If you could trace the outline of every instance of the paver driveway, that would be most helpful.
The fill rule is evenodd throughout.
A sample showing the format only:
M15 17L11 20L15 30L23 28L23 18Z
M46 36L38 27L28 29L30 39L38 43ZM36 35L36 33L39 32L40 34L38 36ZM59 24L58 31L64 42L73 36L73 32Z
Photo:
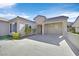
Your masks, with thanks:
M75 55L70 48L64 39L64 37L63 39L61 35L59 38L59 35L36 35L32 36L25 38L21 40L10 40L4 41L6 40L0 41L0 55L10 55L15 56L13 55L17 56L15 55L24 56L26 55L27 57L28 55L31 56L35 55L36 57L36 55L41 56L58 56L56 55L61 56L59 55L66 56L71 56Z

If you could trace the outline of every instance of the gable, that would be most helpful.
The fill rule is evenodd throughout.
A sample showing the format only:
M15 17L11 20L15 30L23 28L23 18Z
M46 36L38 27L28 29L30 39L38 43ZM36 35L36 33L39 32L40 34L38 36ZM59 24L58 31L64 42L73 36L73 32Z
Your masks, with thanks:
M32 21L27 19L17 16L17 17L10 20L8 21L11 22L16 22L25 23L28 22L26 23L30 22L33 23L31 22L35 23Z
M34 19L37 24L41 24L44 23L45 19L46 21L46 17L44 16L39 15L34 18Z
M77 18L73 24L72 27L79 27L79 17L77 17Z

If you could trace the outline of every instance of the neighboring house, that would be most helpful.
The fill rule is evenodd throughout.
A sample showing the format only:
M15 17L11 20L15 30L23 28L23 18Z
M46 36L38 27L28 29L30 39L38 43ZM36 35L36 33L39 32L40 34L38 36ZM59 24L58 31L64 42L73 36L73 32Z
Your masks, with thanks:
M53 18L46 18L45 16L39 15L34 18L34 21L30 21L30 20L17 16L16 18L14 18L8 21L2 21L2 20L0 20L0 23L1 24L0 27L3 27L2 30L0 29L0 32L1 34L0 34L0 37L1 35L11 35L12 34L12 32L19 32L21 34L21 36L24 36L26 34L24 33L25 25L31 26L32 27L32 29L36 29L36 32L35 33L33 32L31 34L62 34L62 35L66 35L67 32L67 19L69 18L65 16L58 16L58 17L53 17ZM4 29L4 28L6 28ZM7 25L6 25L7 24ZM4 30L4 31L3 30ZM3 31L3 32L2 31ZM5 32L5 33L4 33ZM7 33L6 33L7 32Z
M67 30L68 32L72 30L72 26L73 22L67 22Z
M7 35L9 35L9 21L8 23L7 19L0 17L0 36Z
M25 31L24 33L25 27L26 25L31 26L32 29L36 28L35 27L35 22L33 21L31 21L27 19L17 16L17 17L10 20L9 19L10 27L10 35L12 32L16 32L20 33L21 36L25 36ZM33 34L33 32L29 33L32 34Z
M76 32L79 32L79 15L73 24L72 27L74 27Z
M43 34L61 34L66 35L67 31L67 21L68 17L64 16L60 16L51 18L47 18L44 16L39 15L34 18L34 19L36 23L37 28L37 32Z

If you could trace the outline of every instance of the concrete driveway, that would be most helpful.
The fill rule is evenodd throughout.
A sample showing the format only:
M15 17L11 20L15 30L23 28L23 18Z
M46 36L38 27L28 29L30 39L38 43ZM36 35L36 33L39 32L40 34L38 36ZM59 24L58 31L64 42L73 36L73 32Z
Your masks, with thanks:
M74 56L75 55L64 39L64 38L61 37L63 36L55 35L42 35L44 36L40 35L35 35L33 36L32 36L25 38L21 40L9 40L5 41L5 40L0 41L0 55L8 55L11 56L9 55L14 56Z
M42 42L55 45L59 46L60 44L59 43L64 40L63 36L61 35L50 34L46 35L48 34L44 35L35 35L28 37L29 39Z

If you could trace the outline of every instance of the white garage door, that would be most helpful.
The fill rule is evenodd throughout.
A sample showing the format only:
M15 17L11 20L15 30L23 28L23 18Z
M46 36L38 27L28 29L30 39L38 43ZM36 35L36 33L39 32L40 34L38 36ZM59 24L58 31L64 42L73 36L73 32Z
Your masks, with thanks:
M62 34L62 23L54 23L50 24L46 24L45 27L45 34Z
M0 22L0 36L7 35L9 34L9 23L1 21Z

